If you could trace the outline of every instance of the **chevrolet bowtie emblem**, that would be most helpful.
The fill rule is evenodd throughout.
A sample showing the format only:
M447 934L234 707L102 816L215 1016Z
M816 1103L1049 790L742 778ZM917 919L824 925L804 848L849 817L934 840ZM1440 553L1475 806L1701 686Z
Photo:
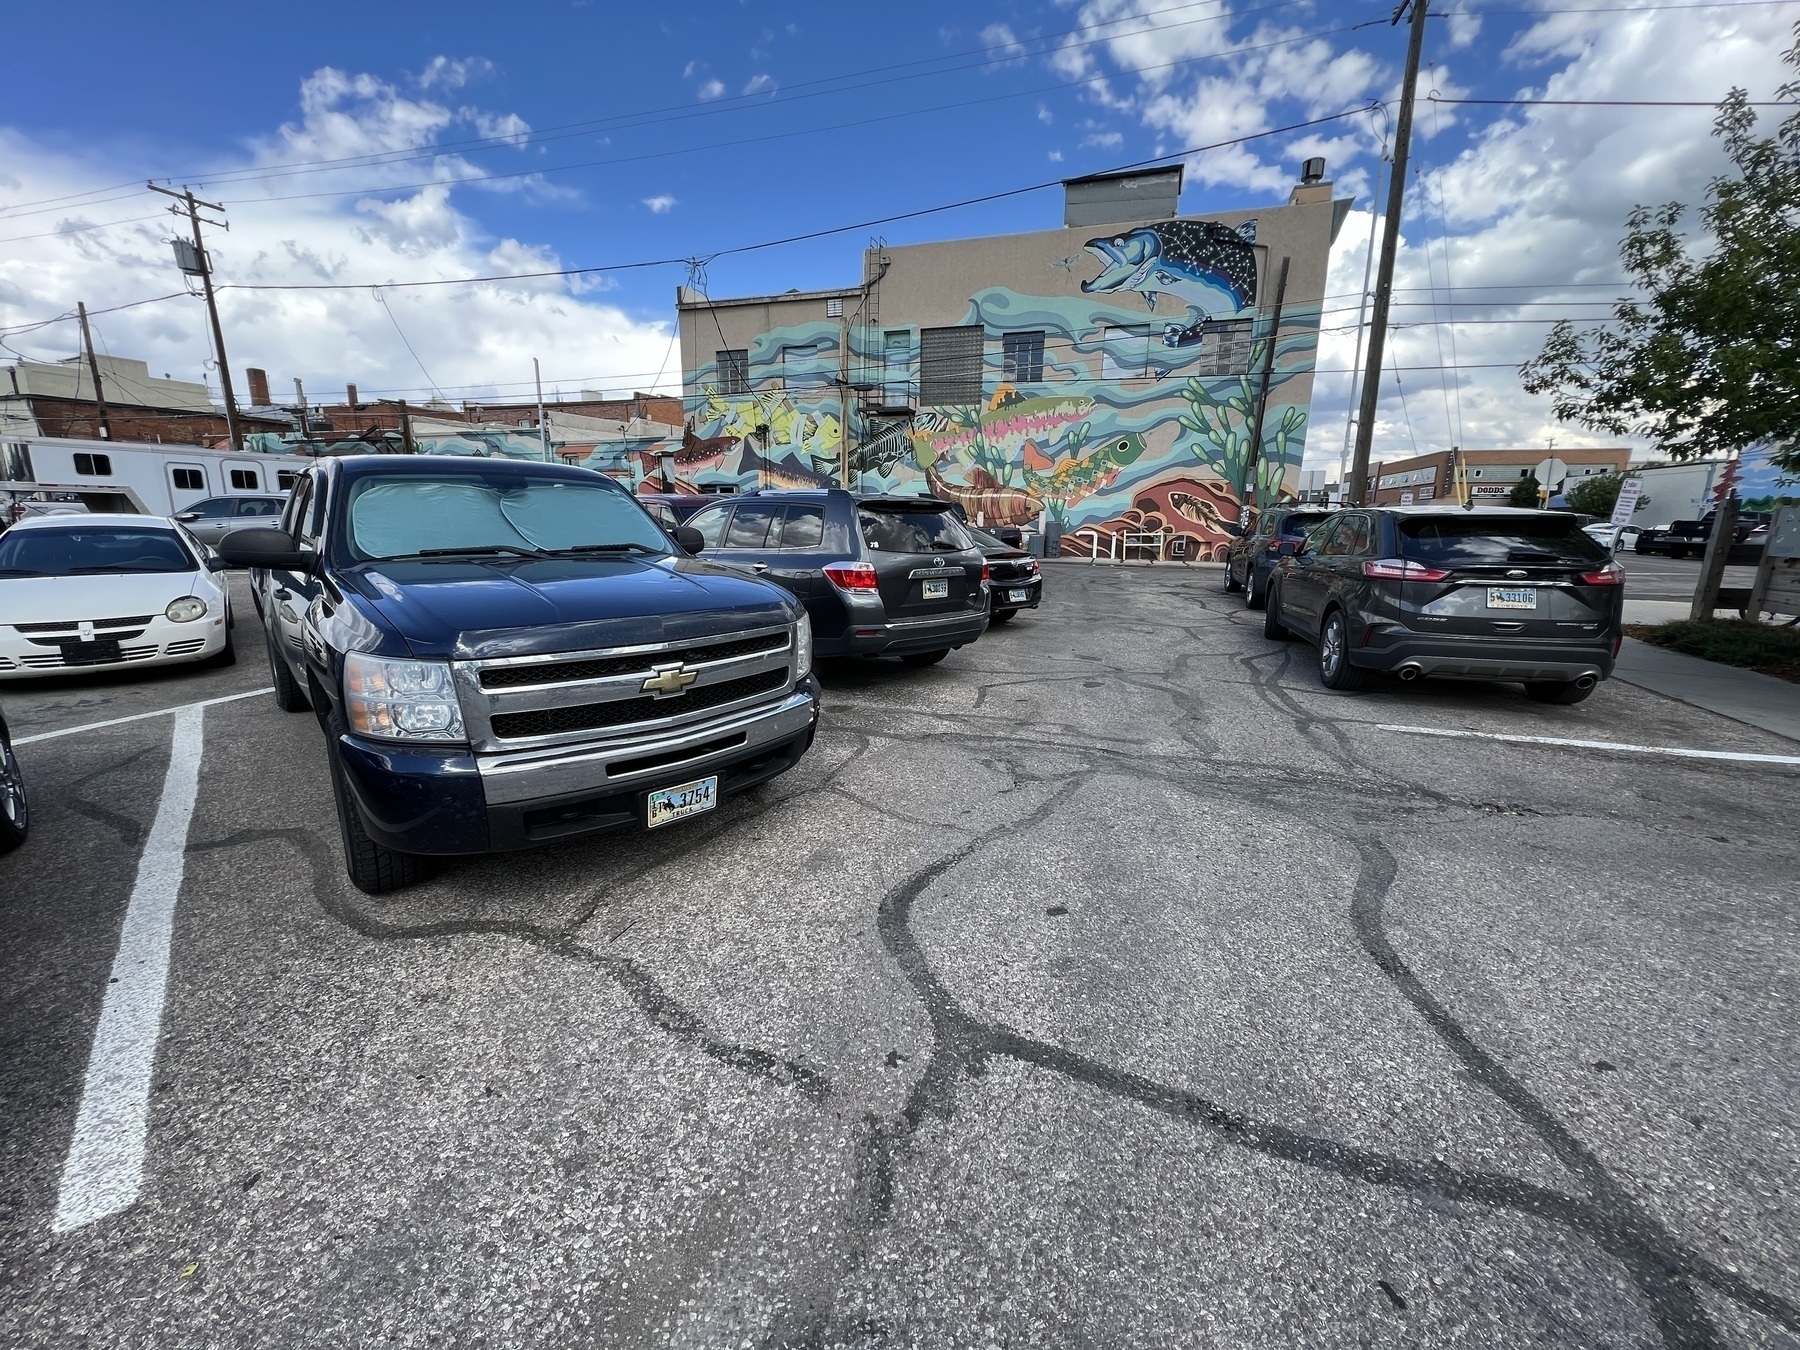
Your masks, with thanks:
M653 667L653 674L644 681L641 690L659 699L682 694L698 677L698 672L686 669L681 662Z

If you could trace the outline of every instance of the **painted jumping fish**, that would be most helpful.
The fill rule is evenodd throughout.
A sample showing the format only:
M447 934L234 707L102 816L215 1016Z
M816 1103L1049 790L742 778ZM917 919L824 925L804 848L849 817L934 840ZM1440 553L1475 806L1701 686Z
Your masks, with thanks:
M1136 462L1144 454L1145 444L1137 433L1117 433L1099 441L1086 451L1061 463L1050 474L1030 474L1032 490L1039 496L1059 498L1078 499L1110 488L1126 465Z
M1101 274L1092 281L1081 283L1084 294L1139 291L1153 312L1158 293L1171 293L1200 308L1208 318L1239 313L1250 307L1256 293L1257 261L1253 245L1256 221L1249 221L1235 230L1214 221L1172 220L1133 229L1119 235L1092 239L1083 246L1103 264Z
M1055 444L1065 430L1086 421L1094 410L1094 399L1084 395L1021 399L980 417L979 423L963 422L937 414L920 414L910 431L916 460L921 464L943 460L970 463L978 446L985 447L989 454L1007 461L1022 458L1027 441L1041 446Z
M787 489L805 489L828 488L837 485L833 476L805 467L791 453L773 461L746 447L739 463L739 473L758 475L760 486Z
M1172 508L1181 516L1212 531L1222 533L1223 517L1217 506L1211 500L1176 490L1169 492L1168 499Z
M923 469L930 495L959 504L971 523L980 521L988 525L1027 525L1043 512L1042 503L1023 489L1000 486L983 471L977 470L968 486L949 483L938 474L935 461L928 461Z

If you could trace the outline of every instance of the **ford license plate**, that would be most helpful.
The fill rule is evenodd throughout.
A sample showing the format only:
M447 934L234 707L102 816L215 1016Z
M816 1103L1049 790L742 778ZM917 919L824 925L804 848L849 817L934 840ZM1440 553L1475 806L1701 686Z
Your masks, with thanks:
M1008 597L1010 602L1023 603L1029 600L1030 593L1028 589L1013 589L1008 592Z
M1489 587L1487 591L1487 608L1506 610L1536 610L1536 587Z
M717 801L718 777L713 776L670 788L651 791L648 795L647 812L647 827L653 828L713 809Z
M944 599L948 598L948 579L926 580L922 582L922 595L924 600Z

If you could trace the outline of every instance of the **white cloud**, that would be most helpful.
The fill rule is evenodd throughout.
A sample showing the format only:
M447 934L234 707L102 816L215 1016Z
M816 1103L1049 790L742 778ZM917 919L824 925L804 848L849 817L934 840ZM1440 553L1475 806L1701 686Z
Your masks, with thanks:
M1115 131L1094 132L1083 137L1080 143L1081 147L1094 147L1110 149L1118 148L1123 145L1124 138L1122 133Z
M686 64L683 70L683 78L692 78L698 67L698 61L690 59Z
M1047 157L1050 162L1057 163L1062 162L1064 157L1062 151L1053 149L1049 151Z
M724 95L727 87L718 78L712 78L703 83L697 91L697 97L702 101L716 100Z
M1037 105L1036 114L1037 120L1047 125L1054 123L1054 114L1048 106L1041 102Z
M416 400L425 381L371 291L261 291L232 289L233 285L404 281L558 269L566 264L554 251L524 239L496 237L453 198L474 165L430 150L440 137L465 124L522 129L507 113L450 111L365 74L322 69L302 84L300 117L259 142L249 158L215 165L206 195L229 203L230 231L209 237L233 370L260 365L282 386L297 375L321 398L352 380L370 397L402 391ZM546 358L545 379L602 388L647 387L668 352L669 324L642 321L596 298L600 286L567 278L383 290L390 308L433 376L451 395L524 391L533 354ZM0 329L62 314L76 295L94 311L179 290L158 200L140 192L126 199L32 216L0 214L0 234L12 239L0 253ZM155 371L197 380L210 355L203 308L198 301L181 298L96 316L107 349L147 360ZM137 175L136 163L114 163L92 151L77 157L0 128L0 163L7 165L0 204L90 194ZM223 175L296 159L423 152L405 163L231 181ZM6 337L11 347L35 358L61 358L76 350L74 329L63 323ZM377 186L350 197L278 198L354 185ZM73 226L138 216L154 219L108 229L73 232ZM434 179L425 188L380 190L379 186Z
M1026 50L1009 25L997 22L988 25L979 32L979 39L988 50L988 58L995 66L1022 64L1026 57Z
M743 86L742 93L746 96L752 95L775 89L778 85L774 78L766 73L757 73Z
M665 214L671 211L677 204L677 200L674 196L667 194L659 194L642 200L642 204L654 214Z
M482 57L455 59L440 55L433 58L415 79L418 87L423 90L438 89L454 91L474 82L492 78L497 69L492 62Z

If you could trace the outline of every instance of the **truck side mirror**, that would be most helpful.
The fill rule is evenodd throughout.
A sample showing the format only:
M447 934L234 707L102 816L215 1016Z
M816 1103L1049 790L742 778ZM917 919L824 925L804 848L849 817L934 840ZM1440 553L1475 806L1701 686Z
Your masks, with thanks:
M686 552L691 555L699 555L705 547L705 538L697 528L686 525L678 525L674 531L675 542Z
M248 568L312 572L318 566L318 554L298 551L291 537L282 529L266 527L253 527L230 531L214 546L217 557L208 561L209 569Z

